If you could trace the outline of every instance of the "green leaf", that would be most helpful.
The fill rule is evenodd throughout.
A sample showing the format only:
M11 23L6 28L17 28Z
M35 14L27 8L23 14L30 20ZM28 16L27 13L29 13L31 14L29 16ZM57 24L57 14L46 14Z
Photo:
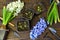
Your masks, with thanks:
M48 22L50 23L51 18L52 14L51 12L48 17Z
M13 15L12 15L9 20L10 21L14 18L16 17Z
M49 8L48 13L47 17L49 17L47 19L50 24L51 26L53 22L53 20L56 24L59 17L58 12L57 3L55 1L52 5L51 3L50 10Z
M58 17L59 16L58 13L57 7L57 3L55 1L54 6L54 12L53 10L54 14L53 17L54 15L54 22L57 23Z
M10 14L9 15L10 11L8 10L7 9L6 16L6 20Z
M47 18L50 13L52 8L55 1L53 1L50 6L47 13Z
M53 14L53 10L51 10L48 16L48 21L50 24L51 20L51 16L55 15ZM52 7L52 9L53 9L53 8Z
M47 19L49 23L50 23L53 10L51 9L53 9L54 1L53 1L50 6L47 13Z
M5 26L6 16L6 10L7 10L5 6L3 8L3 23Z
M50 25L52 25L53 21L53 15L51 16Z
M10 13L7 14L9 14L6 20L6 25L10 19L10 18L12 15L11 11Z

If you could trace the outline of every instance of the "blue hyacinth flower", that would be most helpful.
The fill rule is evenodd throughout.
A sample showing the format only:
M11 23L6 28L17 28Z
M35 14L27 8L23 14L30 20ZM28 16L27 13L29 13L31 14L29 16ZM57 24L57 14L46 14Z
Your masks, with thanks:
M33 28L30 33L30 38L33 40L34 40L40 35L44 32L47 27L47 23L48 24L44 19L45 18L40 18L40 19L34 27L33 25Z

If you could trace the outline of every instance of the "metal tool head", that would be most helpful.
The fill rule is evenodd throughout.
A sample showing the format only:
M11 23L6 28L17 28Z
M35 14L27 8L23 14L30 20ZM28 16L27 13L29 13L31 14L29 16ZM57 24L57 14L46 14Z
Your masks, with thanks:
M51 32L56 33L57 33L55 29L50 27L48 28Z

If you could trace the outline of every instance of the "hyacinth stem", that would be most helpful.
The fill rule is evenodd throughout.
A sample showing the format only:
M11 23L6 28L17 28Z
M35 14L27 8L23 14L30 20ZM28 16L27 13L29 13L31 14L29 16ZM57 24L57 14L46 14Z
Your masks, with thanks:
M6 20L6 25L8 22L11 18L10 18L12 14L13 13L9 13L9 14Z
M3 10L3 24L6 25L7 25L7 24L11 19L15 17L15 15L14 17L12 13L14 13L9 11L8 11L4 5Z
M16 17L14 16L13 16L8 20L10 21L14 18Z
M14 26L14 24L13 24L9 22L9 26L10 24L13 28ZM1 16L0 19L1 20L3 20Z
M4 5L3 10L3 24L6 25L5 23L6 19L5 21L6 12L6 9Z
M54 3L54 1L53 1L50 6L47 13L47 19L48 17L48 16L50 12L51 8Z

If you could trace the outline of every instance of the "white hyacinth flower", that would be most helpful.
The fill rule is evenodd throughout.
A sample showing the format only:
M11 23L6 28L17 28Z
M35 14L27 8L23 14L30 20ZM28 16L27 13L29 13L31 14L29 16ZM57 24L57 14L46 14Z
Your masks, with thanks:
M19 0L18 1L12 2L7 5L7 9L15 14L12 15L17 16L18 14L22 9L24 5L24 2L22 2Z

